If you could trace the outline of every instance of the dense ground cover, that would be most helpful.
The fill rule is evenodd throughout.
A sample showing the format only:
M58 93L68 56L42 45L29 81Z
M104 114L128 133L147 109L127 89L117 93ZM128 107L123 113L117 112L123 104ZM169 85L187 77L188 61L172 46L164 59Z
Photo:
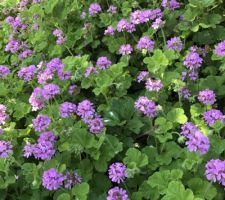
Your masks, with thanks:
M224 99L225 95L225 5L223 0L191 0L187 1L165 0L110 0L21 0L3 0L0 4L1 13L0 46L0 186L1 193L0 199L63 200L77 199L104 200L221 200L225 199L225 133L224 129L225 111Z

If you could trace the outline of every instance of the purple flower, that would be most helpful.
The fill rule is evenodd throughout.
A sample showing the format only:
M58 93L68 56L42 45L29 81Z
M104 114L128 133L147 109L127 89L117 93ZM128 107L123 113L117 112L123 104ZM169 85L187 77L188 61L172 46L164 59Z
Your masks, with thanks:
M89 8L89 14L92 16L102 11L101 6L97 3L92 3Z
M91 133L96 134L101 133L103 131L104 127L103 121L101 117L97 116L96 117L90 120L90 122L88 122L89 129Z
M71 116L76 113L76 105L72 103L68 102L65 102L61 104L59 109L60 111L60 116L63 118L67 118Z
M191 122L186 122L186 123L182 125L181 129L182 131L181 130L181 135L187 138L192 134L198 130L200 130Z
M185 80L187 76L187 72L185 71L184 70L181 74L180 78L182 81L186 81Z
M41 141L43 142L38 142L38 143L33 145L33 154L36 159L46 160L50 160L54 155L55 153L54 144L52 142L46 141Z
M112 182L119 183L123 182L126 177L128 177L126 170L127 170L126 166L122 163L118 162L111 164L108 171L109 175L109 177Z
M56 138L55 134L51 131L49 131L41 133L37 141L39 142L37 143L47 142L45 141L53 143L56 142Z
M23 153L24 157L28 158L32 156L34 151L34 145L28 142L27 142L23 149Z
M46 100L52 99L53 98L57 95L60 94L60 89L58 85L54 84L48 84L44 86L43 89L43 95Z
M156 30L162 27L165 23L166 22L161 19L161 18L157 18L152 24L152 28Z
M135 108L142 113L147 116L151 118L155 117L157 114L156 109L156 105L154 101L148 99L147 97L141 96L135 103Z
M134 32L136 29L135 30L135 25L130 23L125 19L122 19L118 22L117 27L117 31L120 32L126 31L130 33Z
M21 45L20 41L16 40L12 38L10 38L7 45L6 44L5 51L7 52L16 53L20 50L21 46Z
M6 108L7 109L5 105L1 104L0 105L0 125L4 125L6 121L9 117L6 112Z
M207 89L200 91L198 95L198 100L202 103L206 105L211 105L215 103L216 101L216 99L214 91Z
M175 0L163 0L161 5L163 6L161 7L167 8L171 10L176 10L174 9L180 8L180 3Z
M92 66L91 66L87 68L86 67L85 76L86 77L88 77L92 74L97 72L96 68Z
M67 172L65 176L64 185L65 188L67 189L71 189L73 186L81 183L82 179L76 172L70 173L72 172Z
M36 111L43 108L45 105L45 100L43 96L43 89L38 87L36 88L35 88L31 95L29 99L29 103L31 104L33 112L34 111Z
M68 93L71 95L75 92L78 87L76 86L78 85L71 85L70 87L69 85Z
M0 141L0 158L6 158L10 156L8 155L12 153L12 149L13 147L11 143L12 142L1 140Z
M175 37L171 38L171 39L167 41L167 48L171 49L175 51L179 51L178 52L182 50L183 46L183 45L180 38L178 37Z
M144 49L150 52L151 52L153 51L155 42L151 40L148 36L143 36L145 37L140 38L140 40L139 40L137 45L137 49L142 50Z
M46 68L53 72L58 71L56 72L61 71L63 71L64 65L60 59L58 58L53 58L52 60L48 62L46 66L48 67Z
M21 0L19 4L19 7L22 8L26 7L29 3L29 0Z
M7 21L8 25L9 23L15 32L18 28L21 28L23 24L22 25L22 20L20 16L15 17L15 18L11 16L8 16L6 19L6 23Z
M60 29L56 29L53 31L53 35L57 37L57 41L55 42L59 45L62 45L65 41L64 35L62 30Z
M127 194L127 191L121 188L117 187L112 187L114 188L111 188L108 192L107 200L129 200L129 198Z
M197 80L198 78L198 72L196 70L193 70L189 71L189 72L188 76L189 74L189 79L193 81Z
M47 129L51 123L51 118L47 117L49 116L39 114L36 118L32 120L34 129L35 129L35 131L39 132L43 131Z
M149 80L148 78L145 84L145 88L149 91L154 91L159 92L163 87L163 85L161 81L159 80L154 80L149 78Z
M32 55L33 53L33 51L29 49L26 50L19 54L19 59L22 60L23 60L28 57Z
M0 66L0 78L4 78L5 77L9 74L10 74L10 69L8 67L1 65Z
M217 46L215 48L215 54L219 56L225 56L225 40L217 44Z
M29 65L31 66L21 68L18 72L18 76L24 80L25 81L30 81L32 80L34 76L36 71L37 71L37 69L35 65Z
M107 11L108 12L114 14L118 13L117 12L117 7L113 5L110 5Z
M205 155L208 151L210 146L208 137L205 136L201 131L197 130L195 131L191 134L188 135L188 140L186 142L187 147L189 150L190 151L198 152L203 155L204 153Z
M113 27L112 26L108 26L106 30L104 31L104 35L114 35L114 31L115 31Z
M139 83L145 80L149 77L149 72L147 71L141 71L137 77L137 82L139 82Z
M47 69L43 70L45 71L40 71L38 74L38 83L41 84L45 84L48 80L52 80L54 75L54 74L51 70Z
M208 180L214 182L218 182L218 183L223 185L224 187L225 185L225 161L223 160L215 159L211 159L213 160L208 161L205 167L205 175Z
M185 99L188 99L191 95L190 90L186 87L182 87L179 92L179 95Z
M93 108L93 103L92 103L88 100L84 100L78 104L77 109L77 115L81 117L85 122L87 122L91 119L93 119L95 111L94 106Z
M192 51L188 53L183 63L187 68L191 70L196 69L201 67L203 60L197 52L194 52Z
M97 60L96 65L101 69L105 69L109 68L112 64L112 63L108 58L103 56L104 57L99 57Z
M131 45L129 44L124 44L123 46L122 44L119 50L120 54L124 55L128 55L132 53L133 49Z
M221 111L216 109L212 109L203 113L203 118L205 121L209 126L213 126L215 122L219 120L220 121L223 123L224 123L224 119L225 117Z
M51 190L55 190L59 189L63 184L64 179L65 181L65 176L62 174L57 172L55 168L51 168L48 170L44 171L42 178L42 185L47 189L51 191Z

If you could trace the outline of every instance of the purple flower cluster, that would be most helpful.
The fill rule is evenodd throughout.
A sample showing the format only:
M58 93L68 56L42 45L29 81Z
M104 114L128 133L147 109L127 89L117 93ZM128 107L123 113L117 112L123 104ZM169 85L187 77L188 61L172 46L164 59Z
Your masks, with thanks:
M159 92L163 87L163 85L161 81L159 80L154 80L150 78L149 77L145 83L145 86L148 91L154 91Z
M68 92L70 95L74 94L74 93L78 87L76 86L78 85L70 85L68 91Z
M113 5L110 5L107 11L109 13L116 14L117 12L117 7Z
M76 113L76 105L72 103L68 102L65 102L61 104L59 109L60 111L60 116L63 118L67 118L71 116Z
M194 70L200 68L202 64L203 60L197 52L193 51L192 51L188 53L183 63L189 70Z
M207 89L200 91L198 95L198 100L202 103L206 105L211 105L215 103L216 101L216 99L214 91Z
M85 77L88 77L92 74L97 72L97 71L96 67L92 66L88 66L90 67L86 68L85 75Z
M128 177L126 170L127 170L126 166L122 163L118 162L111 164L108 171L109 175L109 177L112 182L119 183L123 182L126 177Z
M43 89L43 98L44 96L45 100L49 100L54 98L56 95L60 94L60 89L58 85L54 84L48 84L44 86Z
M37 159L45 160L49 160L54 156L55 152L54 144L56 140L56 137L53 132L50 131L48 132L41 133L41 134L38 139L37 143L33 144L30 144L29 142L25 145L23 151L24 149L24 157L28 158L29 157L33 156Z
M56 29L53 31L53 35L57 37L57 39L56 43L59 45L61 45L65 43L65 40L63 32L61 29Z
M21 68L18 72L18 76L25 81L30 81L34 78L35 72L36 74L37 69L35 65L29 65L31 66Z
M103 119L99 116L96 113L92 103L88 100L84 100L78 104L77 109L77 115L81 117L83 121L87 124L91 133L97 134L102 132L104 128Z
M72 172L67 172L65 176L64 185L64 186L66 189L70 189L75 185L80 184L82 182L82 178L75 172L71 173Z
M23 23L22 25L22 20L20 16L15 17L15 18L11 16L8 16L6 19L6 21L13 29L15 31L22 27Z
M176 10L174 9L180 8L180 3L175 0L163 0L161 5L163 6L161 7L167 8L171 10Z
M42 184L46 189L50 190L50 191L59 189L62 186L65 179L65 176L62 174L58 172L57 172L55 168L51 168L48 170L44 171L42 178Z
M9 117L7 113L6 112L6 106L2 104L0 104L0 125L4 125L6 121Z
M165 23L166 22L161 19L161 18L157 18L152 24L152 28L156 30L162 27Z
M39 132L44 131L48 128L51 123L51 118L47 117L49 116L44 115L40 115L42 114L38 115L35 119L32 120L34 129L35 129L35 131Z
M188 99L191 95L190 90L186 87L182 87L179 91L179 95L185 99Z
M154 101L148 99L147 97L141 96L135 103L135 108L143 114L151 118L155 117L157 114L156 105Z
M225 116L224 115L220 110L214 109L212 109L203 113L203 118L205 121L209 126L213 126L215 122L219 120L220 121L223 123L224 123Z
M129 200L129 198L126 190L123 189L118 187L114 187L112 188L108 191L108 195L106 199L109 200Z
M33 55L33 51L29 49L24 50L22 53L19 54L19 59L22 60L23 60L28 57Z
M0 66L0 78L4 78L5 77L9 74L10 74L10 69L8 67L1 65Z
M205 167L205 175L208 180L213 182L217 182L222 185L225 186L225 161L223 160L215 159L211 159L213 160L208 161Z
M187 122L180 128L182 129L181 134L182 135L186 138L187 141L186 142L187 147L191 153L193 151L202 154L202 155L207 153L210 147L209 139L192 123L191 122Z
M125 19L122 19L118 22L117 27L117 31L120 32L126 31L130 33L134 32L136 29L134 24L130 23Z
M100 57L97 59L96 66L100 68L101 69L105 69L109 68L112 64L112 63L107 57L103 56L104 57Z
M1 140L0 141L0 158L6 158L10 156L8 155L12 153L12 151L13 147L11 143L12 142Z
M21 46L21 42L20 41L13 38L9 38L8 44L6 45L5 50L7 52L16 53L20 50Z
M139 82L139 83L146 80L148 77L149 79L149 72L147 71L141 71L137 77L137 82Z
M167 48L171 49L175 51L179 51L178 52L182 50L183 46L181 39L178 37L175 37L171 38L171 39L167 41Z
M114 29L112 26L108 26L106 30L104 31L104 35L114 35L115 30Z
M102 11L101 6L97 3L92 3L89 7L89 14L92 16Z
M215 48L215 54L219 56L225 56L225 40L217 44L217 46Z
M150 52L151 52L153 51L155 42L151 40L148 36L143 36L145 37L141 37L139 41L138 40L137 49L142 50L144 49Z
M38 87L36 88L35 88L31 95L29 99L29 103L31 104L33 112L34 111L36 111L43 108L45 105L45 99L43 95L43 89Z
M128 55L132 53L133 49L131 45L129 44L125 44L121 45L121 46L119 50L120 54L123 55Z

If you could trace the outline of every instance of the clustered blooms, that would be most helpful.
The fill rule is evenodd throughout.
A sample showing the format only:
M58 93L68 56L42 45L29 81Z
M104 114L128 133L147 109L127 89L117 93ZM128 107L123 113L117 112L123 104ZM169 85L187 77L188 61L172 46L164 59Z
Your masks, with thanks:
M139 82L139 83L146 80L149 76L149 72L147 71L141 71L137 77L137 82Z
M76 105L72 103L68 102L65 102L61 104L59 109L60 111L60 116L63 118L67 118L71 116L71 115L76 113Z
M60 29L56 29L53 31L53 35L57 37L57 39L56 43L59 45L61 45L65 43L65 38L62 30Z
M0 125L4 125L6 121L9 117L7 113L6 112L6 106L2 104L0 104Z
M108 191L108 193L107 200L129 200L129 198L126 190L123 189L119 187L114 187L112 188Z
M109 177L112 182L119 183L123 182L126 177L128 176L126 170L127 170L126 166L122 163L118 162L111 164L108 171L109 175Z
M144 49L150 52L153 51L155 42L151 40L148 36L143 36L145 37L140 38L140 40L139 40L137 45L137 49L141 50L145 50Z
M181 135L185 137L187 141L186 142L187 147L192 153L192 151L197 152L203 155L207 153L210 147L209 139L192 123L190 122L188 122L183 125L182 124L181 131Z
M187 98L191 97L191 95L190 90L186 87L182 87L179 91L179 95L185 99L189 99Z
M183 46L181 39L178 37L175 37L171 38L171 39L167 41L167 48L171 49L175 51L179 51L178 52L182 50Z
M123 46L122 44L119 50L120 54L123 55L128 55L132 53L133 49L131 45L129 44L124 44Z
M192 51L188 53L183 63L188 69L192 70L199 69L197 68L201 67L203 60L197 52L193 51Z
M33 55L33 51L29 49L27 49L25 50L19 54L19 59L22 60L23 60L28 57Z
M21 48L21 42L20 41L15 39L12 37L10 38L9 39L7 46L6 44L5 50L6 52L17 53Z
M18 72L18 76L25 81L30 81L34 78L35 72L36 74L37 69L35 65L29 65L31 66L21 68Z
M104 35L114 35L115 30L112 26L108 26L104 33Z
M56 140L56 137L53 132L49 131L47 132L45 132L41 133L37 141L37 143L33 144L32 144L28 142L26 144L24 147L24 157L28 158L32 156L33 156L37 159L46 160L50 160L54 155L56 151L55 152L54 144Z
M206 89L204 90L199 92L198 96L198 100L202 103L206 105L211 105L215 103L216 99L215 94L212 90Z
M212 109L203 113L203 118L205 121L209 126L213 126L216 121L221 121L219 122L224 123L225 116L224 115L220 110L214 109Z
M79 175L75 172L72 173L67 171L65 176L63 174L58 172L55 168L51 168L45 171L44 172L42 178L42 185L47 189L51 191L52 191L56 190L60 188L64 185L65 188L67 189L71 189L73 186L81 183L82 179Z
M89 7L89 14L92 16L102 11L101 6L97 3L92 3Z
M154 91L159 92L163 87L163 85L161 81L159 80L154 80L150 78L149 77L145 83L145 88L149 91Z
M92 103L88 100L84 100L78 104L77 109L77 115L81 117L84 122L85 123L87 124L91 133L97 134L102 132L104 128L103 120L100 116L95 113L95 110Z
M68 92L70 95L74 94L74 93L76 90L77 89L77 85L70 85L68 91Z
M117 27L117 31L120 32L126 31L130 33L134 32L136 29L135 30L135 25L131 23L129 23L126 19L122 19L118 22Z
M10 69L8 67L1 65L0 66L0 78L3 78L10 74Z
M0 158L7 158L9 155L10 154L12 153L12 149L13 147L11 143L12 142L1 140L0 141Z
M140 112L148 117L152 118L156 116L157 114L156 105L154 101L150 100L146 97L145 96L141 96L135 103L135 108Z
M112 63L107 57L103 56L101 57L99 57L96 63L96 66L100 68L101 69L105 69L109 68L112 64Z
M39 114L36 118L32 120L35 131L39 132L43 131L47 129L51 123L51 118L47 117L49 116Z
M21 28L23 24L22 25L22 20L20 16L15 17L15 18L11 16L9 16L6 18L6 22L12 27L14 31L16 31L20 28Z
M206 177L209 181L216 182L217 182L222 185L225 186L225 161L223 160L215 159L213 159L208 161L205 167L205 173Z
M225 56L225 41L221 41L223 42L218 43L216 47L215 48L215 54L219 56L223 56L221 57Z
M161 7L167 8L171 10L176 10L174 9L180 8L180 3L175 0L163 0L161 5L163 6Z
M117 12L117 7L113 5L110 5L107 11L108 12L114 14L118 13Z

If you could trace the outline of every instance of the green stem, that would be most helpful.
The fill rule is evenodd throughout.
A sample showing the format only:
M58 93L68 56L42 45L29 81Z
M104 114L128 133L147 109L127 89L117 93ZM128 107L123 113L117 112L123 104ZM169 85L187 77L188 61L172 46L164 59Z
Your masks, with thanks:
M166 41L165 34L163 28L161 28L162 38L163 36L164 48L166 45Z

